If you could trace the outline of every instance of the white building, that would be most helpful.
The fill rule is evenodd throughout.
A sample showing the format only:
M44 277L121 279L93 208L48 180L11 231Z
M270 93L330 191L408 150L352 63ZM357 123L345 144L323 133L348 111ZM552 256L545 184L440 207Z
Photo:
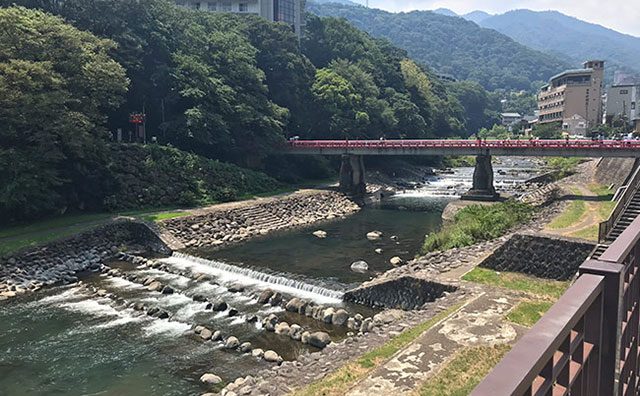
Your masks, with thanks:
M241 14L254 14L259 15L270 21L284 22L290 24L299 37L302 32L302 28L303 0L204 0L200 1L188 0L179 0L175 3L179 5L194 9L204 10L213 12L222 11L231 12Z
M638 109L640 97L640 86L634 85L617 85L609 88L607 93L606 112L607 121L609 122L616 116L620 116L625 119L638 130L640 130L640 109Z
M502 125L507 126L511 126L513 125L521 122L523 118L519 113L502 113L501 115Z

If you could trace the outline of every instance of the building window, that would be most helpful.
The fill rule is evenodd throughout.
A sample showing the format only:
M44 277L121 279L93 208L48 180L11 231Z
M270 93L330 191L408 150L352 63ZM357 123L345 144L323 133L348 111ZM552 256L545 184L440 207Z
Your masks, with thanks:
M208 4L208 10L211 11L217 11L217 2L215 1L210 1Z
M274 0L274 18L276 21L285 22L291 24L295 24L295 0Z
M248 12L248 3L239 3L239 12Z
M627 90L620 90L620 94L623 95L625 95L629 93L629 91Z
M190 8L196 10L200 9L201 5L201 3L200 2L196 2L194 3L190 3Z
M635 110L636 106L636 104L637 103L633 102L631 104L631 110Z
M229 1L223 1L221 7L222 11L226 11L231 12L232 10L232 3Z

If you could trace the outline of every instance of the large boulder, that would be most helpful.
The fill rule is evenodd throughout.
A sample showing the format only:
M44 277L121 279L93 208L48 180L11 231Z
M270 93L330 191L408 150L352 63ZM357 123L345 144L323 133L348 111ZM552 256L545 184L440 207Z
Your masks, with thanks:
M349 318L349 314L346 310L342 309L338 309L332 316L331 323L337 326L345 326Z
M253 357L262 358L264 354L264 352L262 349L258 348L251 350L251 354Z
M387 310L377 314L373 318L373 323L378 326L391 323L403 317L405 313L401 310Z
M226 310L228 306L226 302L222 300L218 300L212 304L212 307L213 311L222 311Z
M271 331L271 332L275 331L275 327L278 322L278 317L274 314L270 314L269 316L264 319L263 320L263 326L267 331Z
M275 292L271 297L269 300L269 302L272 306L276 306L280 304L283 301L283 297L281 293L279 292Z
M200 377L200 381L205 384L208 385L213 386L218 385L222 383L222 379L218 376L211 373L206 373Z
M207 340L211 339L212 335L212 332L208 329L207 328L203 328L200 332L199 334L202 339Z
M308 341L309 344L318 348L323 348L327 346L331 341L330 335L324 332L316 332L310 334Z
M222 340L222 335L221 331L217 330L212 334L211 339L213 341L218 341Z
M286 304L285 308L287 311L294 312L302 314L304 314L306 308L308 304L308 302L302 299L297 298L293 298Z
M366 236L369 241L379 241L382 239L383 233L379 231L374 231L367 233Z
M232 336L231 336L226 339L224 347L227 349L233 349L237 348L240 344L239 340L236 337Z
M284 359L278 355L275 351L269 350L265 352L264 353L263 357L265 361L270 362L281 363Z
M333 315L335 312L335 311L333 307L328 307L330 308L325 309L322 315L322 321L328 324L330 324L332 321Z
M318 230L312 233L312 234L318 238L323 239L325 239L327 236L327 232L320 230Z
M368 271L369 267L368 263L366 261L360 260L359 261L353 262L350 267L352 271L362 273Z
M238 347L239 351L243 353L247 353L251 351L252 347L252 344L249 342L244 342Z
M404 262L402 258L397 256L394 257L390 259L390 263L395 267L402 265Z
M163 287L162 283L158 282L159 281L155 281L153 282L146 288L150 291L160 291Z
M275 327L275 332L276 334L289 336L290 331L290 327L288 323L286 322L280 322L282 323L278 323Z
M296 324L292 324L289 329L289 335L291 339L298 341L300 341L303 332L303 328L300 326Z
M268 303L271 297L273 296L274 292L274 291L270 289L267 289L263 291L258 298L258 303L263 304L264 304Z

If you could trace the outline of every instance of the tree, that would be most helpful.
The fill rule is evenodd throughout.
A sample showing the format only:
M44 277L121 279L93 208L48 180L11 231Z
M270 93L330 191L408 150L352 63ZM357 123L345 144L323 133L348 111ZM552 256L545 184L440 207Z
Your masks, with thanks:
M105 119L102 111L118 106L123 100L129 82L122 67L108 55L116 47L112 41L98 38L87 32L83 32L67 24L60 18L22 7L11 7L0 10L0 83L0 157L0 218L11 220L45 214L68 205L85 206L106 182L94 169L101 158L101 142L107 132L103 126ZM73 184L75 180L87 178L95 183Z

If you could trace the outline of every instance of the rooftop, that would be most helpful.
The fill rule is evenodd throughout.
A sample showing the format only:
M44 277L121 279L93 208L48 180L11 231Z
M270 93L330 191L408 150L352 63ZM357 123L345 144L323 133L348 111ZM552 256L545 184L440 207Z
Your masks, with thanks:
M515 118L521 117L522 116L518 113L502 113L501 115L502 117Z
M593 69L589 68L584 68L586 69L574 69L566 70L562 72L551 77L551 81L567 75L568 75L589 74L593 72Z

